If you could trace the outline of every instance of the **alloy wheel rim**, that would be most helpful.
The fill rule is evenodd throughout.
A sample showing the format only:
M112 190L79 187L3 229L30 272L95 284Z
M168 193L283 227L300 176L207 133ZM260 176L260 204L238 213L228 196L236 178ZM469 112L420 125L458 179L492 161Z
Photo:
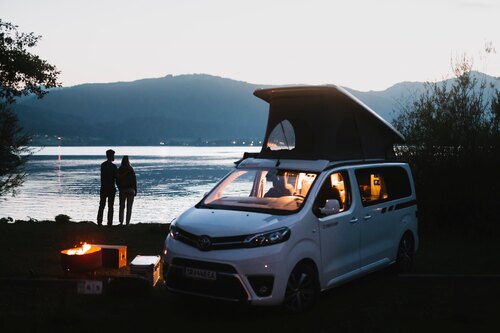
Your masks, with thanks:
M285 303L288 308L295 311L302 309L306 307L310 304L314 297L314 284L310 275L303 271L300 271L292 273L287 284L286 292L286 296Z

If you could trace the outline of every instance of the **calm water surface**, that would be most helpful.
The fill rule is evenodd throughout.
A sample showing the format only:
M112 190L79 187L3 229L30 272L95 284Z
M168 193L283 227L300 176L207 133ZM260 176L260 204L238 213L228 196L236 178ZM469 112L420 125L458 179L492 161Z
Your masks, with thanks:
M241 158L244 152L256 152L260 148L254 147L164 147L48 147L39 149L27 164L27 178L16 197L8 196L0 199L0 217L11 217L15 219L23 219L34 218L40 220L53 220L56 215L65 214L71 217L73 221L96 221L99 198L100 174L100 165L105 159L105 151L110 148L116 150L115 163L119 167L122 156L128 155L137 175L138 185L138 194L135 199L131 223L164 223L169 222L185 210L198 202L205 192L209 191L218 181L234 167L233 162ZM118 224L118 196L114 204L115 211L114 224Z

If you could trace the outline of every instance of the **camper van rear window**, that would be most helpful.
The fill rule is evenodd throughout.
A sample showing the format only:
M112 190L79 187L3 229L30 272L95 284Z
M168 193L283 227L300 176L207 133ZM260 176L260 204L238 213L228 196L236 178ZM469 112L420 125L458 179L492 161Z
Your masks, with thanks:
M355 172L363 205L364 206L368 206L384 202L411 196L411 187L406 170L400 167L380 167L378 168L369 168L359 169Z
M285 214L294 212L299 210L303 205L311 187L317 176L318 173L288 170L266 169L258 168L260 169L236 169L214 188L210 193L197 207L255 211L273 211L273 213L281 213Z

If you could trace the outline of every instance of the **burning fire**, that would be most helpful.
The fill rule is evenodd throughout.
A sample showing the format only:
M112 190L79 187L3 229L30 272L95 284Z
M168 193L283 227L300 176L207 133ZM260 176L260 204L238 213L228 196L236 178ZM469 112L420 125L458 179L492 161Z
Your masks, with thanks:
M86 253L91 249L91 245L85 242L81 247L74 248L72 249L68 249L67 252L68 255L82 255Z

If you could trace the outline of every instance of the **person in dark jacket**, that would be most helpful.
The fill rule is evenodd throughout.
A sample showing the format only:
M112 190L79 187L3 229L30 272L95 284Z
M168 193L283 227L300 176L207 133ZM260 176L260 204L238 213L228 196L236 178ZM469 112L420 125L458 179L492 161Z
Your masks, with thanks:
M124 220L124 216L125 204L127 209L126 218L126 225L130 224L133 203L135 197L137 193L137 182L135 172L129 161L129 158L126 154L122 159L121 164L118 170L118 174L117 183L119 191L119 217L120 225L122 225Z
M117 166L113 163L115 152L109 148L106 152L107 160L101 164L101 177L100 200L97 221L98 225L102 225L103 218L103 214L106 203L108 200L108 206L107 225L110 226L112 225L113 215L113 209L116 192L115 184L117 176Z

